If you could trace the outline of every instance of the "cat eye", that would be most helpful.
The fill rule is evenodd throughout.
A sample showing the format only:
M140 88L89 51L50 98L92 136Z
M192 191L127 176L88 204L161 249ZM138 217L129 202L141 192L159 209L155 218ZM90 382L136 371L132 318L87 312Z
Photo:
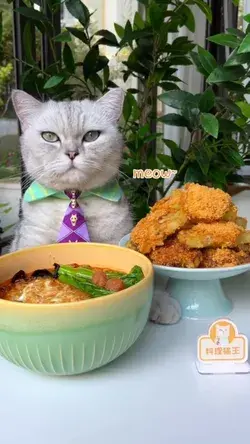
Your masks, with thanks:
M59 141L59 137L56 134L52 132L42 132L41 135L43 139L47 142L54 143L58 141Z
M100 134L100 132L98 131L92 130L94 131L90 131L85 134L83 138L83 141L88 142L92 142L98 139L98 138Z

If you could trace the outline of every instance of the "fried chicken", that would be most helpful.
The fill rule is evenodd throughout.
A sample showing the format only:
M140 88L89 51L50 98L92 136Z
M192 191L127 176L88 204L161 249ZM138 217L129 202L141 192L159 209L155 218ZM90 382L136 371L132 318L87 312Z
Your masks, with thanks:
M231 196L219 189L210 188L202 185L194 184L187 184L183 189L185 194L184 205L184 209L187 214L189 219L194 223L201 222L211 222L218 221L223 218L230 208L231 202Z
M231 249L224 248L219 249L205 249L203 252L203 258L201 264L201 268L209 268L230 267L237 266L249 262L249 255L242 251L235 251Z
M190 268L198 268L202 259L202 253L198 250L193 249L191 250L186 247L175 240L168 240L164 246L159 247L152 252L149 256L153 264L160 265L175 267Z
M215 222L210 224L200 223L194 226L189 230L182 230L178 233L177 237L178 241L184 245L189 248L199 248L214 247L212 248L225 247L232 248L237 246L237 240L244 229L240 227L233 222Z

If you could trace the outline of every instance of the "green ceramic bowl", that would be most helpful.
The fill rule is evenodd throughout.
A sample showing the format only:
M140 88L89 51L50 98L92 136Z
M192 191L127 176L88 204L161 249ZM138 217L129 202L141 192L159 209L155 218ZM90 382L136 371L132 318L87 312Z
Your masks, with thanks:
M21 269L30 272L39 268L52 268L54 263L64 264L75 263L84 264L128 271L135 265L141 266L145 276L143 280L134 286L112 295L80 302L59 304L25 304L7 301L0 299L0 355L15 364L33 371L49 375L75 375L91 371L112 361L122 354L134 343L141 333L148 319L153 293L153 268L151 262L144 256L131 250L116 246L92 243L72 244L68 243L43 246L23 250L0 257L0 283L10 278Z

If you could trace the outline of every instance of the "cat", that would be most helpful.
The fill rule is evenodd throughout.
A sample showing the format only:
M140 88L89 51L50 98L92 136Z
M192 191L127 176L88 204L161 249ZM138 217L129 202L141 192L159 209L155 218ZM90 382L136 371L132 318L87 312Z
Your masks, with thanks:
M228 326L222 326L219 324L217 324L216 327L216 345L221 346L225 346L229 345L230 328L229 324Z
M118 122L122 112L124 93L121 88L114 88L96 101L87 100L58 102L50 100L44 103L37 100L22 90L12 90L12 102L21 126L22 132L20 139L22 157L28 174L31 178L44 186L61 191L68 189L76 189L83 192L102 187L118 176L122 157L123 146L123 139L118 129ZM56 242L65 211L68 205L67 200L52 197L30 203L22 201L22 219L17 227L14 238L10 248L10 252L25 248L46 244L51 244ZM133 222L128 202L124 196L117 202L108 201L100 197L93 196L85 199L78 198L79 204L83 208L91 241L112 244L117 244L124 235L131 231Z
M123 89L114 88L96 101L89 100L56 102L51 100L43 103L21 90L14 90L11 95L14 108L21 125L22 133L20 140L22 157L28 174L34 180L47 187L61 191L68 189L77 189L83 192L103 186L118 176L122 158L123 140L117 125L122 112L124 97ZM51 244L56 242L65 211L68 204L66 200L51 197L30 203L22 200L22 218L17 227L14 238L10 248L10 252L25 248L46 244ZM78 201L84 212L91 241L112 244L118 244L122 237L131 232L133 225L133 220L128 202L124 197L117 203L93 196L85 199L80 197ZM177 322L180 317L180 310L177 302L168 297L164 285L157 286L157 278L155 292L150 317L154 323L169 324ZM44 134L48 135L44 141Z

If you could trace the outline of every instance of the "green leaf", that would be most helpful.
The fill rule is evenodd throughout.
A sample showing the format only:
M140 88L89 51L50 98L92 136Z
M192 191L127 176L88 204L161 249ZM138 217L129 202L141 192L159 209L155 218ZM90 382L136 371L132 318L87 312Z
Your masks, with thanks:
M193 14L190 8L187 6L183 4L180 8L178 13L181 14L183 14L185 17L185 21L184 23L186 27L191 31L189 32L195 32L195 19Z
M211 24L212 22L212 12L211 8L208 3L207 3L202 0L195 0L195 3L205 15L207 19Z
M115 35L111 32L107 30L100 30L95 33L95 35L101 36L105 38L105 40L110 42L115 46L119 47L119 45Z
M133 27L134 29L138 28L139 29L143 29L145 25L143 18L141 16L138 11L136 11L134 17Z
M238 54L249 53L250 51L250 35L248 34L244 39L241 44L238 50Z
M193 94L180 90L173 90L175 91L171 91L161 94L158 98L159 100L170 107L177 109L182 109L186 106L187 102L191 102L192 103L194 102L194 98Z
M239 41L236 36L234 36L230 34L219 34L212 36L207 39L208 40L213 43L224 46L227 46L231 48L238 48L240 42Z
M238 106L231 100L227 98L221 97L217 97L215 101L224 107L229 110L234 114L238 116L242 117L242 112L239 106Z
M230 134L236 132L242 132L242 129L233 122L229 120L220 118L219 121L219 131L226 134Z
M9 206L9 204L7 203L0 203L0 208L5 208Z
M212 152L206 145L200 148L195 151L195 155L196 161L197 161L202 172L205 176L207 175L209 170L210 164L212 157Z
M249 119L250 117L250 104L246 102L240 101L238 102L236 102L236 104L241 110L243 115Z
M185 151L180 148L174 141L167 139L163 139L164 144L171 150L171 154L173 158L177 165L177 166L181 166L183 163L185 159L186 155Z
M173 170L177 169L176 168L173 160L171 157L171 156L164 154L160 154L156 157L158 157L161 162L162 162L164 166Z
M104 37L102 37L102 38L98 40L95 44L95 46L102 45L114 47L118 47L120 46L119 44L107 39Z
M116 23L114 23L114 27L117 34L121 39L124 37L124 28L120 25Z
M86 33L85 34L84 29L80 30L76 28L69 27L65 28L73 35L87 45L88 45L88 39Z
M245 37L245 33L238 29L234 28L227 28L226 31L230 34L234 35L242 39L243 38Z
M173 66L188 66L192 65L192 62L188 57L184 56L175 56L170 58L169 63Z
M245 70L242 66L230 67L225 67L219 66L221 67L216 68L209 76L207 80L208 83L221 83L227 81L232 81L237 80L245 75Z
M150 0L138 0L138 2L144 4L146 7L148 5L149 1Z
M187 168L184 179L184 183L198 183L203 184L204 182L204 177L203 175L196 166L193 166L191 165Z
M65 5L68 10L72 16L79 20L79 21L84 27L88 26L90 17L90 13L88 9L85 5L81 0L65 0Z
M123 109L123 117L126 123L128 121L131 115L133 107L133 103L131 99L131 95L133 97L130 93L127 93L124 100Z
M224 82L223 85L226 88L230 91L242 93L246 93L246 89L243 85L236 82Z
M162 8L157 5L156 3L152 3L149 8L149 16L150 22L153 28L153 29L158 30L164 21L164 14Z
M39 11L33 8L23 7L19 7L14 10L27 18L28 18L43 22L48 22L48 18L43 14Z
M159 118L158 120L163 123L167 125L173 126L184 127L188 127L189 125L188 121L182 116L181 116L177 114L172 114L170 113Z
M124 30L124 36L121 41L120 44L121 47L128 43L131 47L133 39L133 31L131 23L128 19L127 21Z
M27 21L25 24L23 34L23 41L25 49L25 61L28 63L32 65L35 65L36 63L33 57L32 44L33 43L32 38L32 25L30 21Z
M200 62L203 67L208 74L212 74L210 73L217 67L217 63L215 59L212 54L208 51L199 46L198 49L198 54Z
M230 56L224 65L225 67L241 65L245 64L250 62L250 53L238 54L238 49L235 49L231 54Z
M218 136L219 128L219 123L217 119L213 114L207 113L202 113L200 117L201 125L202 127L206 133L211 135L215 138L219 137Z
M240 4L240 0L232 0L232 1L235 6L239 6Z
M247 14L243 16L244 21L247 21L245 22L250 23L250 14Z
M212 90L209 88L202 94L199 103L199 108L201 112L209 112L213 107L215 103L215 96Z
M45 89L49 89L59 85L60 84L65 80L65 77L61 75L57 75L50 77L50 79L45 83L44 88Z
M63 60L66 68L69 73L74 73L75 71L75 63L72 51L68 43L65 43L63 51Z
M68 31L64 31L53 38L54 41L59 42L71 42L72 40L71 36L69 31L67 30Z
M177 84L169 82L163 82L158 85L164 90L167 91L178 90L180 89Z
M208 77L208 73L204 68L200 61L200 59L198 53L191 51L190 55L191 59L196 67L198 72L200 72L206 78Z
M84 76L86 80L88 79L90 75L96 72L96 66L98 62L99 55L99 51L97 47L92 47L86 55L83 62L83 70Z
M102 92L103 88L103 82L101 78L97 73L94 73L90 75L89 79L93 85L97 88Z

